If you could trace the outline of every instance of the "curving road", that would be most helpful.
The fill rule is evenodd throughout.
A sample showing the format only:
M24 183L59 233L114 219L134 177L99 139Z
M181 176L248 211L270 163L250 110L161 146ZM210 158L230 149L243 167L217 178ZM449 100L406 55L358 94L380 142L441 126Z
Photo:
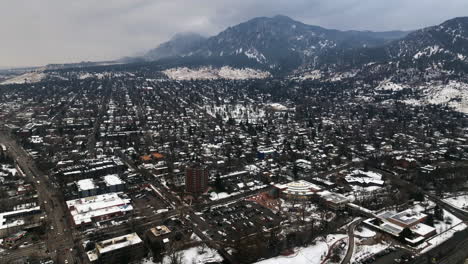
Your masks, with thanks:
M356 227L360 224L361 224L362 220L363 219L359 218L355 220L348 226L347 234L348 232L348 249L346 255L342 261L341 264L349 264L354 251L354 244L355 246L354 239L354 232Z

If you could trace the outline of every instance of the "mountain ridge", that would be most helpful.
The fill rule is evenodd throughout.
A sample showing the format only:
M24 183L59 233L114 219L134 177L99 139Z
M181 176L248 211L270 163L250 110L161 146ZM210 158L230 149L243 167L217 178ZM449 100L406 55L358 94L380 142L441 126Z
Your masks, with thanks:
M178 57L197 56L203 58L230 56L243 56L249 59L255 60L260 64L268 64L269 68L280 68L285 64L291 64L291 69L314 59L314 55L319 55L335 47L342 49L356 48L363 45L368 46L376 46L406 35L409 32L399 31L380 32L351 30L343 31L332 29L327 29L319 26L309 25L303 23L282 15L272 17L257 17L228 28L216 35L208 38L196 48L175 54L170 52L165 56L158 55L158 58ZM152 56L147 53L146 60L152 60ZM157 49L161 48L169 42L160 45Z

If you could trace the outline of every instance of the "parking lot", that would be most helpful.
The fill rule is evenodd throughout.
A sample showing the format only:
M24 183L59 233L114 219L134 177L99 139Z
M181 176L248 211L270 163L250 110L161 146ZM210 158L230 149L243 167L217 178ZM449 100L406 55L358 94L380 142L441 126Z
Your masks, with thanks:
M216 240L224 241L228 239L234 241L246 236L273 228L279 225L281 218L272 213L270 210L255 203L247 201L243 201L235 203L205 210L201 216L210 227L208 230L209 235Z

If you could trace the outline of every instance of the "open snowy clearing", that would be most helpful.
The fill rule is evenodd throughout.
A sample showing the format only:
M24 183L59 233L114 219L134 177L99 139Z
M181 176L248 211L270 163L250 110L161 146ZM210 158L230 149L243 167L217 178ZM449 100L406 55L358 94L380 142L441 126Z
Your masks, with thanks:
M348 236L341 234L336 234L334 235L327 235L326 241L322 241L316 240L316 244L305 248L296 249L296 253L291 256L280 256L273 258L257 262L257 264L320 264L326 256L329 248L332 244L341 239Z
M431 84L419 87L418 88L421 92L422 98L418 100L412 99L402 100L403 103L414 105L425 105L429 104L442 105L446 105L452 108L457 111L464 113L468 113L468 84L456 81L451 81L447 84Z
M187 263L202 264L212 262L222 262L223 258L218 254L216 250L206 247L205 248L199 247L193 247L188 249L180 251L179 252L182 258L182 263ZM165 256L162 262L154 262L151 258L147 258L141 261L140 264L169 264L172 262L168 256Z
M41 72L28 72L30 73L25 73L21 75L8 79L0 83L1 85L14 84L34 83L40 82L41 81L48 76L45 73Z
M225 66L221 68L206 67L195 69L191 69L186 67L178 68L173 68L163 71L170 79L179 80L196 80L219 79L246 80L247 79L262 79L270 77L271 75L270 73L262 71L249 68L238 69Z
M444 199L444 201L458 208L463 209L468 209L468 195L464 195L460 196L454 197Z

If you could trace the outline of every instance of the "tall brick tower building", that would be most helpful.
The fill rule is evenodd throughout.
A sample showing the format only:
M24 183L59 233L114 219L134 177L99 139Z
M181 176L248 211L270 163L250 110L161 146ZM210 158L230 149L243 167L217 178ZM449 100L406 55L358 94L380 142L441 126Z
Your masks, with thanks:
M185 183L186 192L195 194L199 194L203 193L207 190L208 186L209 175L208 171L205 167L193 165L186 168L186 172Z

